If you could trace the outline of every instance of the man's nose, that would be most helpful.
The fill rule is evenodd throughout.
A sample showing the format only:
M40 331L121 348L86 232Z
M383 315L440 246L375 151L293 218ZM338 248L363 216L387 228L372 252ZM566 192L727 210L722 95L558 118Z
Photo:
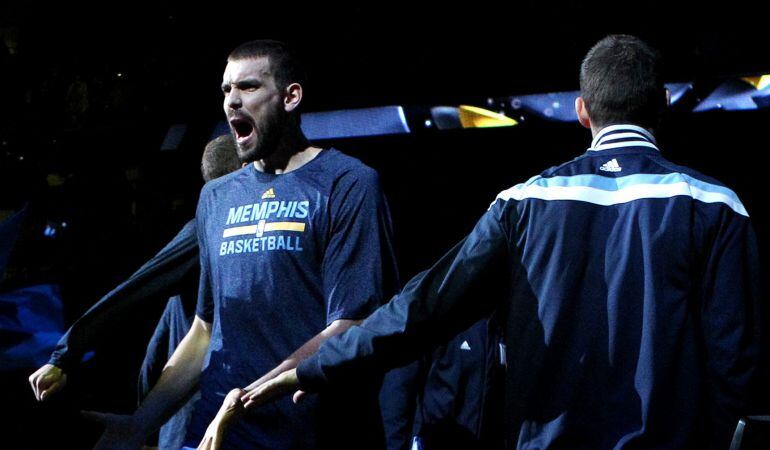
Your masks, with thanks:
M242 100L238 89L231 89L228 96L226 100L226 106L233 109L239 109L242 105Z

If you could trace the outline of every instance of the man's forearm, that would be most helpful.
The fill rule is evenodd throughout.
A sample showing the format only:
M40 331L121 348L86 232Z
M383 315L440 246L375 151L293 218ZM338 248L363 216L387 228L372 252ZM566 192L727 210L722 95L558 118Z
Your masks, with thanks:
M166 365L158 381L134 414L134 419L149 432L155 431L172 415L197 384L200 377L204 359L210 342L211 330L211 325L196 317L189 333L184 338Z
M277 366L269 372L242 390L236 388L228 394L219 412L207 429L200 448L208 448L212 445L217 448L213 443L219 440L227 427L240 416L244 408L249 408L259 405L251 400L251 396L262 395L278 395L286 389L291 389L297 381L291 370L297 366L301 360L315 353L319 347L325 340L346 330L361 322L354 320L337 320L305 343ZM278 389L270 389L266 394L264 387L274 385ZM287 378L287 372L292 375Z
M359 324L362 320L348 320L344 319L335 321L322 331L309 340L273 369L263 376L243 389L249 391L266 382L274 378L278 375L286 371L294 368L304 359L314 354L325 340L333 336L343 332L353 326Z

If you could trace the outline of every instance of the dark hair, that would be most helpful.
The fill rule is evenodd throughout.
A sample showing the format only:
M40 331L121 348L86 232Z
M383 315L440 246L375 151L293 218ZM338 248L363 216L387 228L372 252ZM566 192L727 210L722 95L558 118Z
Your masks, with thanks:
M205 147L202 158L201 165L201 172L204 179L207 182L232 172L241 167L241 163L238 157L234 140L230 134L226 134L218 137L209 142Z
M272 40L255 40L241 44L230 53L228 57L228 61L233 61L241 59L267 57L270 64L270 69L279 89L283 90L293 83L298 83L304 87L307 79L307 76L303 66L293 49L283 42Z
M580 73L580 90L593 124L600 127L621 123L630 123L649 128L656 128L667 105L662 73L662 60L659 53L639 38L627 35L610 35L601 40L589 50L582 63Z

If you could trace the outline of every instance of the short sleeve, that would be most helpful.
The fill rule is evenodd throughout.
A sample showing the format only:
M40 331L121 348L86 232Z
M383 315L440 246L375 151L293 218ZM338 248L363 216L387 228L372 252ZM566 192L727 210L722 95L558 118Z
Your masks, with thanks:
M213 322L214 316L214 305L211 286L209 251L206 238L206 228L205 221L207 213L206 204L206 190L205 186L201 193L196 213L197 232L200 251L200 278L196 311L196 315L204 321L209 323Z
M390 214L386 200L381 190L377 173L367 166L344 173L335 183L329 199L330 217L329 241L324 252L322 270L324 292L327 310L327 325L338 319L362 319L366 317L395 292L398 287L398 280L392 240L392 228Z

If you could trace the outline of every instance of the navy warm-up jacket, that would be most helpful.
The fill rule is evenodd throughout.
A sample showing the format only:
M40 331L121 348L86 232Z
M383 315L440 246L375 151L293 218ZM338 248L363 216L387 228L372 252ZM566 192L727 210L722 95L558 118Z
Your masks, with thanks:
M747 212L733 191L693 170L670 163L662 157L650 132L631 125L614 125L601 131L586 154L500 193L470 234L432 267L409 282L404 290L360 325L328 341L297 369L302 388L312 392L404 362L461 330L491 311L504 323L507 364L505 394L507 447L520 449L579 448L591 449L726 448L739 415L744 411L747 387L757 365L758 351L756 307L759 299L757 247ZM499 295L472 295L479 290L499 289Z

